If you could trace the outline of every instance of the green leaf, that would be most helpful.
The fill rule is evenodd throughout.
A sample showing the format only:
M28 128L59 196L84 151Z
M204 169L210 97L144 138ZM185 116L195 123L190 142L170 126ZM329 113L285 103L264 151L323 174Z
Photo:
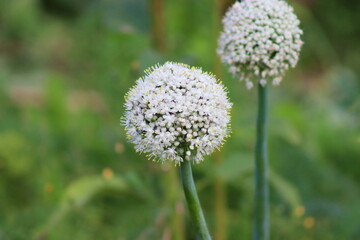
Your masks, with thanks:
M288 181L272 170L270 170L269 173L269 182L272 186L282 198L285 201L294 209L298 206L302 205L301 204L300 194L299 193L295 186L293 185Z
M127 193L131 191L131 187L126 180L121 177L117 176L113 176L107 179L102 176L97 175L95 176L89 176L83 177L71 183L66 190L57 210L53 213L48 222L37 235L38 237L35 239L41 239L45 237L51 230L54 227L70 212L75 208L79 208L83 207L96 196L101 193L105 191L117 191L121 193ZM141 198L141 194L137 194Z
M99 193L106 190L127 191L128 189L127 185L123 179L119 177L114 177L106 179L101 176L87 176L75 181L70 185L66 191L63 199L62 204L67 205L71 205L75 207L81 207L86 204L89 200Z
M216 167L215 172L215 176L220 178L225 181L231 182L232 180L240 178L246 176L251 173L253 172L253 156L250 154L235 154L223 160L220 165Z
M13 131L0 132L0 168L3 167L5 171L13 175L19 176L31 173L32 169L33 159L31 153L31 148L28 141L20 133Z
M228 183L232 183L238 181L241 179L246 179L253 176L254 165L253 154L241 154L237 153L225 159L215 168L212 178L216 177L220 178ZM296 187L273 170L269 169L269 183L286 203L288 203L291 208L294 209L301 204L301 200L300 195ZM212 179L210 179L211 181L205 181L204 185L211 184ZM203 171L210 171L208 169Z

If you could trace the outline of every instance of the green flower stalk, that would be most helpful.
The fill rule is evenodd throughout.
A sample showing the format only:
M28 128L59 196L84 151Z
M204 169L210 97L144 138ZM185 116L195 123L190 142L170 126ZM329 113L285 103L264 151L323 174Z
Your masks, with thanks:
M189 208L190 216L194 226L196 234L196 238L199 240L210 240L211 238L209 231L207 227L205 219L197 193L192 173L191 161L185 161L180 164L180 169L182 182L186 200Z
M268 165L267 142L267 118L268 110L267 87L260 84L258 84L258 111L256 133L255 160L255 197L254 220L254 240L262 240L269 239L269 198L268 175Z
M221 58L222 62L229 66L229 71L241 81L245 82L247 88L250 89L256 84L259 90L259 104L257 124L257 133L255 155L255 191L254 226L253 240L268 240L270 235L269 228L269 201L268 178L267 139L266 140L267 112L267 86L270 81L274 85L279 85L286 71L297 64L301 48L303 44L301 40L302 31L299 27L300 22L294 13L292 7L282 0L244 0L234 4L227 12L223 19L224 29L219 39L219 46L217 51Z
M135 144L136 150L147 154L150 159L161 162L170 162L179 165L185 194L193 225L198 239L211 240L196 191L191 169L191 163L199 163L204 160L204 156L210 154L221 146L229 133L230 112L231 104L228 100L226 91L221 83L219 83L213 75L204 72L198 68L193 68L183 64L168 62L161 66L156 66L148 70L145 78L140 78L126 96L124 123L130 141Z

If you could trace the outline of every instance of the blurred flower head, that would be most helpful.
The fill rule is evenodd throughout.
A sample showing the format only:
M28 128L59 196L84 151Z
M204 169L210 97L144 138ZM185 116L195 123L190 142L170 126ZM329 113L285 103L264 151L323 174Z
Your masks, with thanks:
M308 229L314 228L313 227L315 223L315 219L312 217L308 217L306 218L305 218L303 223L305 228Z
M104 168L102 172L103 177L106 179L110 179L112 178L114 174L111 168Z
M146 76L138 80L135 86L127 93L125 106L126 110L123 122L126 128L128 137L138 151L147 153L151 160L168 161L178 164L185 160L192 160L197 163L202 161L204 156L219 148L229 133L229 124L230 120L229 111L231 107L227 94L222 84L218 82L214 76L204 72L200 69L177 63L168 62L161 66L156 66L146 71Z
M305 213L305 207L303 206L299 206L297 207L296 207L294 212L295 216L300 217L304 215Z
M250 89L258 81L264 86L269 80L275 85L279 84L286 70L290 67L294 67L297 63L301 47L303 43L300 38L302 34L302 30L299 27L300 22L294 13L292 7L282 0L243 0L245 1L235 3L228 11L223 19L224 29L219 39L217 52L220 56L222 61L229 66L229 71L241 80L246 82L246 87Z

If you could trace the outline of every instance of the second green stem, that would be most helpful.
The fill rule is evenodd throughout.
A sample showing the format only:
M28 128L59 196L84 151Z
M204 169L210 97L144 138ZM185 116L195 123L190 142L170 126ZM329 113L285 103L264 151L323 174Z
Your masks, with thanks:
M267 91L267 87L260 84L258 84L258 107L257 130L256 140L255 157L255 197L254 220L254 227L253 240L269 240L269 198L268 175L267 143L267 114L268 108Z

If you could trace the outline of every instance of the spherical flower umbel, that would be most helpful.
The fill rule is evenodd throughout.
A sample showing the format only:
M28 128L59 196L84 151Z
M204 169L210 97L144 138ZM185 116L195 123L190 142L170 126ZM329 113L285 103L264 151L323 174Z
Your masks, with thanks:
M223 19L224 29L219 39L219 46L217 51L220 56L222 61L229 66L229 71L246 83L247 88L252 88L255 82L259 81L262 85L266 84L268 80L272 81L273 85L278 85L282 79L284 73L289 67L293 67L297 64L300 51L303 43L301 40L302 31L299 27L300 22L294 13L292 7L282 0L244 0L241 2L236 2L228 11Z
M157 160L162 162L169 161L179 164L185 160L192 160L197 163L202 161L204 156L219 148L229 133L230 112L231 104L228 100L226 92L222 84L218 82L214 76L204 72L200 69L177 63L168 62L161 66L155 66L148 70L146 76L139 79L126 96L124 123L128 137L138 151L147 153L151 159Z

